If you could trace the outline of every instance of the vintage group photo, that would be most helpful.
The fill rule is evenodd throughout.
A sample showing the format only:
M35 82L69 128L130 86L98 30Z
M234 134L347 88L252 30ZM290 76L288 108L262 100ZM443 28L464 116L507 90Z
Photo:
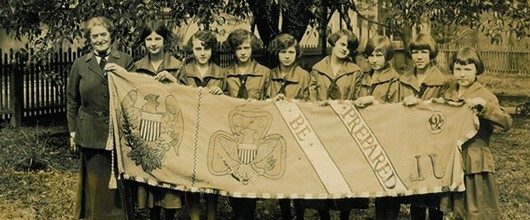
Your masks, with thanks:
M450 220L530 219L530 140L530 2L526 0L497 1L389 0L88 0L5 0L0 5L0 219L166 219L324 219L378 219Z

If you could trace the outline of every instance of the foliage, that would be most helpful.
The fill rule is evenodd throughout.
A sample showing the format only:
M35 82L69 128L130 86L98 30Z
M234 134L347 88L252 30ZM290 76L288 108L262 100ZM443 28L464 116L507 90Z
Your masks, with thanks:
M25 38L29 40L27 47L34 49L39 58L45 57L54 45L61 45L65 42L73 42L82 36L82 23L91 17L101 15L108 17L116 24L115 40L118 45L127 48L138 47L138 29L144 21L152 19L162 19L168 21L168 26L172 27L191 22L198 22L202 28L210 28L211 22L222 22L222 14L228 14L241 19L250 19L261 34L263 42L267 45L273 36L281 32L289 32L299 39L304 35L307 26L328 23L331 13L338 12L346 24L351 24L348 12L354 12L362 19L386 28L395 33L410 34L410 29L414 24L418 27L463 26L482 31L491 37L492 43L499 43L503 37L514 35L518 38L528 37L530 33L530 17L528 1L524 0L469 0L457 1L435 0L387 0L383 1L369 0L185 0L178 1L168 0L40 0L0 0L0 26L17 39ZM378 9L379 17L374 13Z
M392 15L385 20L386 25L395 30L403 30L403 27L409 27L413 25L429 25L433 27L445 26L454 27L467 27L474 30L480 30L490 37L493 43L499 43L505 37L509 37L513 34L519 39L530 36L530 15L528 14L529 4L527 0L487 0L483 1L475 0L454 1L436 0L425 0L421 1L411 0L391 0L384 3L382 8L384 12L390 12Z
M75 208L74 201L76 197L78 157L67 149L68 134L64 125L57 126L55 121L47 121L43 123L51 127L36 126L23 128L0 128L0 180L0 219L71 219Z
M60 170L69 169L68 164L63 164L64 160L56 160L60 157L64 157L71 158L73 155L63 150L68 147L68 134L62 127L52 130L36 126L38 127L31 129L18 129L14 128L5 130L1 132L5 140L1 140L2 147L1 154L12 155L9 157L3 157L0 161L0 166L19 171Z

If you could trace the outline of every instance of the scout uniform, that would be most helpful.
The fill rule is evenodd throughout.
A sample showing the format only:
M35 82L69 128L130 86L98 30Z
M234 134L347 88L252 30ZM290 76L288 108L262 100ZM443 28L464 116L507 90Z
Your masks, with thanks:
M85 55L75 60L70 71L68 78L66 93L67 99L67 115L69 132L75 132L75 142L79 147L81 155L80 178L76 214L78 219L125 219L125 214L118 198L120 198L118 190L108 188L112 165L111 151L105 149L109 132L109 92L107 82L107 73L102 69L106 63L115 63L129 70L133 70L133 58L127 54L110 48L110 53L104 57L98 57L92 52Z
M296 64L295 66L291 67L288 72L285 76L281 76L279 67L272 69L270 75L270 81L268 85L267 89L265 93L267 98L271 98L279 94L283 94L286 98L293 99L308 100L309 96L309 90L310 76L308 72Z
M226 93L228 96L245 99L255 99L259 100L264 98L265 96L266 85L269 80L270 74L270 69L258 63L253 59L247 72L243 73L239 73L237 67L235 63L226 68Z
M373 70L369 72L364 73L359 81L356 82L356 87L351 96L350 95L350 99L356 99L360 97L367 96L374 96L378 100L384 103L392 102L397 99L397 91L399 74L394 68L389 65L374 77L376 77L374 80Z
M433 64L426 71L426 77L420 85L415 75L416 68L412 68L412 70L407 71L399 77L399 84L396 98L398 98L392 102L398 102L403 101L404 98L412 95L423 100L440 97L448 87L448 83L450 79L449 75L444 74L440 69ZM440 205L440 200L442 196L438 194L429 194L425 195L414 195L400 198L399 200L411 204L411 216L414 218L424 218L425 212L425 208L428 207L429 211L430 219L443 218L441 211L439 211ZM399 212L399 205L396 207L389 207L388 212Z
M226 78L224 74L224 70L220 67L214 63L209 63L209 69L201 76L197 67L195 63L191 62L182 68L179 74L179 80L182 84L196 88L199 87L209 88L215 86L219 87L222 91L226 91ZM207 207L215 207L212 209L216 210L218 201L218 195L214 194L207 194L203 196L207 202ZM191 195L187 195L188 197L188 202L193 201L194 195L196 195L197 202L198 204L199 194L191 193Z
M309 97L309 89L310 77L309 72L297 65L292 65L285 76L282 77L279 66L271 70L270 79L267 89L265 93L267 98L271 98L277 95L282 94L289 99L296 99L308 101ZM283 218L291 218L291 205L290 199L279 199L280 206ZM300 210L300 200L295 199L294 202L295 208L297 212Z
M333 100L345 100L349 98L353 90L354 84L358 80L357 78L361 76L361 69L355 64L351 62L345 62L340 69L336 76L333 74L331 66L331 57L328 56L323 59L314 65L311 71L310 98L312 100L319 100L321 101L330 99Z
M226 68L226 85L227 85L225 94L229 96L244 99L255 99L260 100L265 98L265 93L270 75L270 69L258 63L253 59L248 71L244 73L240 73L235 63ZM256 207L256 199L242 198L237 198L231 197L230 202L234 210L235 219L246 218L253 218Z
M423 100L427 100L431 98L437 98L441 96L445 89L447 89L447 83L450 79L448 75L443 73L439 68L432 64L427 71L425 80L420 84L417 79L415 75L416 68L413 68L412 70L404 72L399 78L398 93L396 97L398 99L393 101L397 102L402 101L406 97L413 95Z
M464 176L466 191L457 193L454 203L454 209L455 217L465 219L500 219L499 198L493 175L495 163L489 146L490 138L493 132L494 126L499 128L504 131L508 130L512 123L511 117L504 110L500 108L498 100L491 92L480 83L476 81L460 96L458 94L458 83L452 83L448 90L443 94L443 98L447 100L457 101L479 97L483 98L486 102L485 108L479 109L477 114L480 122L480 127L477 133L474 137L463 144L461 152L463 158Z
M345 100L349 98L355 89L355 83L361 78L362 70L357 65L351 62L345 62L336 75L333 74L331 64L331 56L327 56L313 66L311 71L310 98L312 100L317 100L321 101L326 100ZM322 211L323 208L327 209L346 210L348 211L353 208L368 208L368 199L360 198L356 198L354 199L327 199L323 200L319 199L306 201L304 200L300 201L301 205L306 207L319 209Z
M153 208L157 206L167 209L174 209L181 208L181 204L180 193L177 191L163 188L155 187L145 184L138 185L137 196L138 208L142 209L145 208ZM150 61L149 56L145 56L141 59L135 62L136 72L152 76L158 75L157 74L162 71L166 71L176 77L178 76L179 71L182 66L182 62L174 57L169 53L166 52L163 60L157 70L155 70Z
M141 73L153 76L157 75L159 72L166 71L173 75L173 76L178 77L179 70L180 70L182 66L182 62L170 54L166 52L163 60L157 70L155 70L151 63L150 59L149 61L149 56L145 56L141 59L135 62L135 71Z
M397 100L397 89L399 85L399 74L389 63L387 67L374 77L373 70L369 72L364 73L362 77L357 83L356 88L353 92L350 98L354 100L360 97L367 96L372 96L380 102L385 103L393 102ZM394 197L383 197L375 199L376 219L397 219L399 213L400 201Z
M220 87L224 92L226 89L226 79L222 68L217 65L213 63L209 63L210 66L206 73L202 76L200 75L195 63L192 62L183 67L181 71L179 76L179 80L182 84L194 87L202 87L209 88L215 86Z

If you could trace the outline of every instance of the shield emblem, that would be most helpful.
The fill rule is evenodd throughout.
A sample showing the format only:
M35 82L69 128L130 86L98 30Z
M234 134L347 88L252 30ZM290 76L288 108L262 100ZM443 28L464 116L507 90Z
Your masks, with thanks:
M257 155L257 145L253 144L248 144L240 143L238 146L238 156L240 160L243 164L247 164L247 165L254 161Z
M154 141L158 139L160 135L161 123L162 115L160 114L156 114L144 112L142 112L141 115L140 130L141 138L147 141Z

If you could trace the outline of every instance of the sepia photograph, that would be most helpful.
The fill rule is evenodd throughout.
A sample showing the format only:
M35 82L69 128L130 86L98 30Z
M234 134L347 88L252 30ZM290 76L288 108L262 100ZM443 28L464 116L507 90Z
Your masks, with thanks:
M191 220L360 219L467 220L530 219L530 0L84 0L0 0L0 219L166 220L183 219Z

